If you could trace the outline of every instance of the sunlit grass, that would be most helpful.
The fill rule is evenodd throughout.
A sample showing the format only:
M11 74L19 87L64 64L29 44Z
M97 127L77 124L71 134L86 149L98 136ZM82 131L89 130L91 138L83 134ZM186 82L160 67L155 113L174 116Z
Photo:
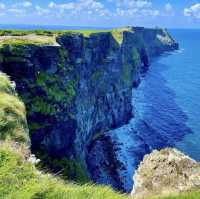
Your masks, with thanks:
M186 193L179 194L172 196L174 195L164 197L150 198L153 199L200 199L200 190L195 190L197 191L193 191Z
M36 170L35 166L25 160L24 156L15 148L8 144L2 144L1 142L0 147L0 198L3 199L88 199L128 199L129 197L112 191L109 187L99 186L91 185L93 184L78 185L71 183L66 183L61 180L57 177L55 177L49 174L44 174Z
M93 34L98 33L111 33L111 34L116 41L120 44L122 43L123 39L123 32L126 31L133 31L128 27L126 28L111 29L106 30L102 29L103 30L94 30L96 29L90 30L26 30L28 31L20 30L0 30L0 36L8 37L10 38L5 38L1 40L0 41L0 45L8 44L25 45L33 44L38 45L50 45L55 44L56 40L56 37L59 35L72 33L73 34L83 34L84 37L89 37ZM34 38L28 37L32 35L32 36ZM10 37L14 36L13 37L13 38Z
M24 104L22 101L20 101L14 90L14 88L11 82L8 77L4 74L0 72L0 140L7 140L24 141L24 142L28 141L28 131L26 121L26 112Z
M52 37L48 37L48 38L39 36L37 37L32 38L34 39L28 38L11 38L0 40L0 46L7 45L53 45L55 43L55 39Z

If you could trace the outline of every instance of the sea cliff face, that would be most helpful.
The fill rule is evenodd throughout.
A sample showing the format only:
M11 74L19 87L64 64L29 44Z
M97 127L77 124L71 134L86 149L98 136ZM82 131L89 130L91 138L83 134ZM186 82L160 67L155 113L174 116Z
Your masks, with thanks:
M32 149L36 154L49 164L47 157L54 159L65 159L78 162L79 166L84 169L91 179L98 183L110 184L117 189L125 191L129 191L132 183L125 175L123 180L121 172L128 170L118 159L118 148L119 143L112 136L108 135L110 131L127 124L134 115L134 105L131 104L134 93L133 88L139 84L141 72L147 69L152 58L165 52L177 49L178 45L170 36L166 30L158 29L130 28L121 31L115 35L111 32L101 32L91 34L87 37L80 33L66 33L56 37L56 44L52 45L20 44L5 44L1 46L0 53L0 69L11 77L16 83L16 87L19 94L26 105L28 117L28 123L31 135ZM119 136L119 140L124 138Z

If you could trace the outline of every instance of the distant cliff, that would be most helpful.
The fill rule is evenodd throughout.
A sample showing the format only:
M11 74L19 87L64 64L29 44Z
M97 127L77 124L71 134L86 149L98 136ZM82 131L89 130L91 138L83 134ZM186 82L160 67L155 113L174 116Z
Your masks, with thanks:
M74 171L68 174L71 179L85 180L84 173L93 180L99 183L109 184L118 189L128 191L120 180L118 173L118 163L112 142L103 136L105 132L122 126L127 123L134 115L134 111L131 103L132 99L132 89L139 84L141 72L147 69L152 58L165 52L177 49L178 45L171 37L166 30L158 29L132 28L126 28L113 31L101 31L89 34L68 32L56 35L56 41L52 44L44 44L18 41L16 36L12 42L2 42L0 50L0 69L11 77L16 83L16 87L19 94L26 105L33 152L35 153L53 170L61 169L66 166L73 170L74 166L81 174L81 176ZM53 162L55 160L63 163L55 166ZM102 171L105 177L99 178Z

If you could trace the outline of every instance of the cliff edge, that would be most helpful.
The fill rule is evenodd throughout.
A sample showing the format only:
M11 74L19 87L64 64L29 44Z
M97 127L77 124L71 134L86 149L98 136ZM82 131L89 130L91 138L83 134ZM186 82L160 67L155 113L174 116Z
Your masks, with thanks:
M130 179L121 178L119 173L122 169L122 165L117 158L117 152L114 147L118 145L114 140L107 137L106 132L120 127L128 123L130 119L134 116L134 108L132 105L133 88L139 84L140 80L141 72L147 69L150 64L151 58L158 56L165 52L178 49L178 45L172 38L166 30L160 29L149 29L137 27L129 27L120 29L104 31L82 31L44 32L45 36L40 33L32 33L28 37L29 31L25 36L11 35L5 35L0 38L0 70L10 76L12 80L16 82L16 88L19 95L25 104L27 111L27 117L30 133L32 150L42 161L48 168L57 173L62 170L67 175L67 179L71 179L84 182L89 178L98 183L112 185L114 188L125 191L129 191L132 185L127 188L126 182L132 183Z

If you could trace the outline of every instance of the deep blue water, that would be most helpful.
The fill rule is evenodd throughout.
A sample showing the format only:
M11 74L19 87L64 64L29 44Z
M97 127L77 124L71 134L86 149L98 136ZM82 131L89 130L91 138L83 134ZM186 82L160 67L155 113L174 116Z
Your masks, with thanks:
M136 127L138 134L144 138L145 143L149 145L151 149L159 149L168 146L174 146L189 155L193 158L200 161L200 30L171 30L170 32L175 39L180 45L180 50L176 51L172 53L163 55L159 59L154 61L143 78L142 82L134 95L134 104L136 108Z

